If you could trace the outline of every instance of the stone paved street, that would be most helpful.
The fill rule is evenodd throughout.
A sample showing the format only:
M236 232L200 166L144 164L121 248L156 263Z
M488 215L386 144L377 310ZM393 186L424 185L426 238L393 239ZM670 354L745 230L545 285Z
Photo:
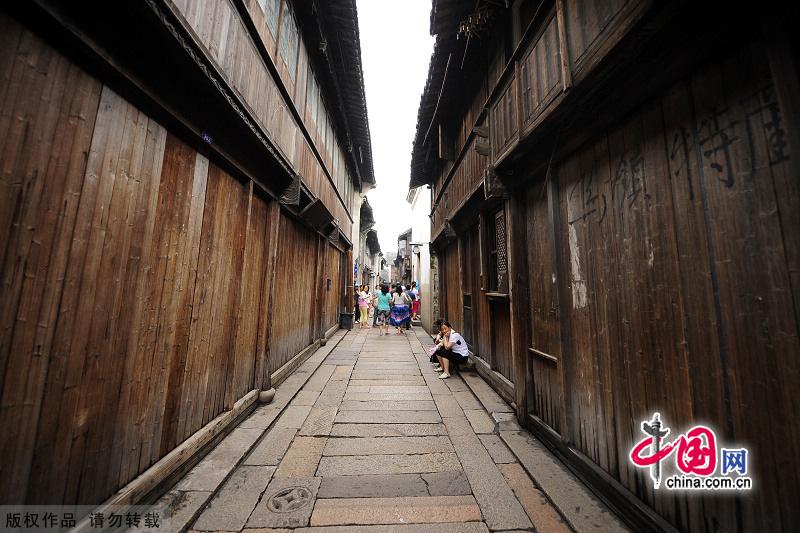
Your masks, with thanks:
M275 403L260 407L205 458L159 502L167 529L205 531L434 532L539 531L556 533L574 531L624 531L623 525L529 434L519 428L510 408L473 372L439 381L424 352L431 339L418 327L404 336L379 337L377 330L355 330L331 340L331 346L314 355L296 374L306 373L304 384L286 382L279 387ZM264 426L257 441L249 434ZM239 448L239 456L219 452Z

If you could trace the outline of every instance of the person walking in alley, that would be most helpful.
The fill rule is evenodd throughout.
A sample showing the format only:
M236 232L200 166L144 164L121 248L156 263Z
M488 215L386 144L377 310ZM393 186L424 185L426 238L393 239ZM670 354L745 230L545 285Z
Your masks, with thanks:
M358 297L359 317L360 329L367 329L371 327L368 321L369 299L368 289L367 285L362 285Z
M440 329L441 335L441 340L437 345L437 349L435 353L439 362L439 366L434 368L437 372L441 372L439 379L445 379L451 377L449 372L451 363L458 364L467 362L469 354L467 343L465 339L458 333L454 331L451 325L448 321L443 321Z
M382 285L380 291L376 291L375 298L375 316L379 323L379 336L383 336L388 334L389 322L389 317L391 310L391 305L392 295L389 291L388 285Z
M412 299L412 320L417 321L418 317L420 306L419 290L418 290L416 281L412 282L410 291L413 296Z
M411 328L411 313L413 304L415 300L415 296L411 289L411 285L404 286L405 294L408 298L409 312L409 318L406 324L405 329L410 330Z
M409 307L410 301L407 295L404 293L402 285L398 284L396 290L392 296L392 305L390 319L391 325L397 328L397 335L403 335L406 333L403 330L410 321L410 312Z
M381 290L381 284L376 284L374 288L374 292L372 294L372 301L371 299L373 311L372 316L373 314L372 323L373 327L377 326L378 310L375 304L377 296Z

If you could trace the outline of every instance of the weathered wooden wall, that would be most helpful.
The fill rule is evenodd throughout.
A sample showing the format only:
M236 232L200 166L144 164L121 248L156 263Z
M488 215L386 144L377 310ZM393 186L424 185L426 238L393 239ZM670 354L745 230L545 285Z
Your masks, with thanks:
M289 340L277 334L268 365L274 369L314 341L306 315L315 293L326 289L315 285L317 234L282 215L277 293L268 309L265 302L273 290L265 276L277 243L269 241L276 205L248 184L239 181L110 89L75 66L16 22L0 14L0 243L2 282L0 286L0 421L5 429L0 438L0 499L5 503L99 503L141 473L257 386L256 355L266 352L270 322L278 334L286 321L301 334ZM333 271L326 327L338 320L336 295L344 289Z
M462 305L462 296L459 246L457 242L453 242L447 246L441 255L442 273L441 279L442 301L442 318L448 320L457 331L461 331L463 326L462 317L463 312Z
M284 364L294 355L311 343L313 324L313 313L317 291L315 283L316 276L315 263L317 252L317 238L291 217L282 214L280 224L280 235L276 268L276 279L273 296L272 308L275 318L272 322L271 333L270 369L274 372Z
M786 511L795 505L800 468L797 391L800 386L800 341L798 337L798 250L800 246L800 202L794 157L786 143L786 132L763 48L753 45L683 79L556 166L552 199L538 184L528 190L529 268L533 347L558 361L532 355L532 413L677 527L697 531L772 531L797 529L797 514ZM654 491L627 459L632 444L640 438L638 424L656 411L677 432L703 421L717 429L727 443L748 445L750 473L758 483L754 492L734 498L684 497L668 491ZM565 259L560 266L551 252L553 236ZM548 200L557 205L557 214L548 211ZM558 291L568 305L558 308Z
M275 30L270 27L258 2L254 0L247 2L248 10L266 49L290 98L284 97L231 0L209 0L201 2L185 0L175 0L174 5L227 82L235 89L261 126L271 137L314 195L321 199L340 224L345 235L350 235L352 220L349 212L353 186L346 168L344 154L332 130L329 118L321 101L319 88L313 83L307 83L308 76L313 76L302 40L295 31L291 38L298 50L294 65L287 65L280 52L278 44L288 38L282 35L287 29L282 20L294 20L286 2L280 0ZM289 107L295 108L309 134L305 136ZM312 96L307 98L307 85L312 88ZM312 150L312 143L319 156Z

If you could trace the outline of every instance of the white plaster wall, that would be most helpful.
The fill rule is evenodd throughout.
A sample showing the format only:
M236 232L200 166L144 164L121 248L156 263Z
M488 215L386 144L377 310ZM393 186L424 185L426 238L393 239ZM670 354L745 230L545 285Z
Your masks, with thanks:
M411 217L412 235L412 241L420 246L420 254L414 256L412 262L412 272L413 280L417 282L421 292L420 309L420 315L424 329L430 333L433 321L432 310L432 292L430 266L430 242L431 228L429 215L431 203L431 191L426 185L416 189L414 193L409 195L412 211Z

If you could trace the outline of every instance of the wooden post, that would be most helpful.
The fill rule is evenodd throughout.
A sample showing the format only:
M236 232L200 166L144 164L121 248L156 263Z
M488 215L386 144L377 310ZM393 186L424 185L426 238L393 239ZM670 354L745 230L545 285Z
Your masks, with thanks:
M528 403L528 391L530 376L528 365L528 348L531 344L530 325L530 300L528 284L526 224L526 206L524 192L510 195L506 202L507 216L508 279L510 307L512 364L514 380L514 393L518 420L525 424L529 410Z
M324 285L325 261L325 247L327 240L321 235L317 235L317 247L315 271L316 299L312 306L313 320L312 319L313 329L313 334L312 343L317 339L324 338L324 318L325 296L326 289Z
M354 282L353 269L353 253L352 248L347 251L346 257L347 259L347 266L345 270L345 277L344 277L346 284L344 292L345 296L345 300L343 306L343 311L349 313L354 312L354 299L353 286Z
M269 368L269 358L271 346L271 334L273 319L273 314L271 310L271 298L274 293L278 244L278 238L280 227L280 205L278 201L274 200L269 202L267 214L266 255L266 267L262 284L262 294L259 318L258 344L256 365L254 379L254 388L260 391L259 400L265 402L271 401L274 396Z
M555 289L557 293L558 313L560 324L561 362L559 366L561 374L561 384L559 402L561 406L561 417L560 421L562 441L569 442L573 437L572 430L573 426L572 421L573 414L570 410L567 400L567 391L572 391L572 369L574 365L571 352L571 341L570 306L569 297L567 293L567 279L562 248L558 243L558 232L560 228L559 196L558 191L557 176L553 173L547 176L548 216L548 230L551 234L551 240L555 265L556 280Z
M562 91L565 92L572 86L572 81L570 63L567 41L567 33L564 10L563 0L556 0L559 47L559 51L561 62Z

